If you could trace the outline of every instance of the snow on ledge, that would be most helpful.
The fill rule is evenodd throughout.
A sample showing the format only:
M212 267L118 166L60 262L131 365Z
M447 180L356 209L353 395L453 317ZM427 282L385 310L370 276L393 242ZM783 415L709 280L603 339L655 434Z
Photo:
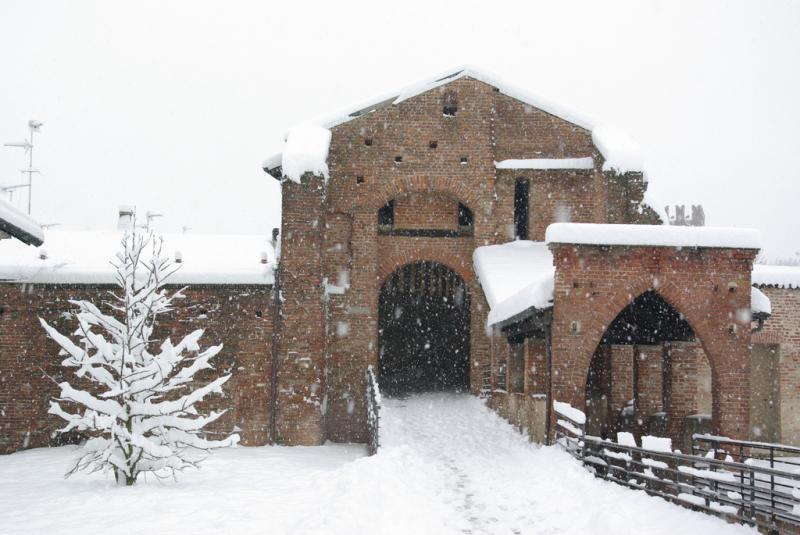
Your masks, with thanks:
M762 314L771 315L772 312L771 307L771 303L768 297L756 287L751 287L751 312L754 314Z
M40 245L44 239L44 234L39 224L32 218L18 209L14 205L0 198L0 231L4 231L8 234L27 244Z
M581 425L586 424L586 416L584 412L576 408L565 402L553 401L553 407L554 411L559 414L568 418L574 422Z
M557 243L601 245L681 247L735 248L748 249L760 249L760 234L756 229L720 227L704 227L653 225L570 223L554 223L547 228L545 243Z
M758 286L773 286L779 288L796 289L800 289L800 266L781 266L775 265L755 264L753 268L752 279L752 284Z
M544 170L567 169L588 169L590 170L594 168L594 161L592 157L584 157L580 158L574 158L552 159L547 158L527 159L509 159L495 162L496 169L523 169Z
M520 240L504 244L479 247L473 252L473 264L485 296L489 305L488 324L493 325L504 321L531 308L544 309L552 307L555 271L551 252L543 242L536 242Z
M604 171L615 171L619 173L634 172L644 172L643 158L639 144L625 132L614 127L601 125L596 127L592 130L592 139L593 143L603 156L605 160L603 167Z
M311 124L297 125L289 131L281 158L281 165L284 176L290 180L299 184L304 173L309 172L317 176L328 178L329 174L327 162L331 137L331 133L329 129ZM271 163L275 164L273 156Z

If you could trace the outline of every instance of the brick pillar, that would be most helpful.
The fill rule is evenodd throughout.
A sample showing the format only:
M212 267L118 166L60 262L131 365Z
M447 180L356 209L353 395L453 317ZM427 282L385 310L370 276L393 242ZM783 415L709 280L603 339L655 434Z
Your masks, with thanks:
M342 257L337 260L338 264L349 264L349 286L343 295L329 295L329 305L331 324L329 331L328 374L329 378L326 419L327 436L332 440L342 442L363 442L367 440L366 419L366 390L365 371L370 364L378 372L377 308L380 285L377 274L377 213L373 210L364 210L353 213L346 232L337 232L338 238L325 245L326 251L343 251L335 253L326 253L325 260L331 260L337 255ZM331 277L338 270L339 266L329 266L327 270Z
M667 433L675 445L682 444L682 437L684 418L696 412L697 404L697 367L698 353L703 351L697 342L670 342L667 348L670 372L667 398L669 402L666 412L668 416L667 427Z
M280 272L282 303L282 323L278 346L278 373L277 442L290 445L320 445L324 439L321 405L324 394L324 312L322 299L321 230L324 226L324 184L322 179L306 174L300 184L284 180L282 187L282 230Z
M630 345L611 345L611 373L612 377L611 382L611 413L615 418L634 396L633 371L633 347Z
M662 345L645 345L635 346L638 360L638 400L639 404L637 408L645 418L663 410L663 373L662 369L663 355Z

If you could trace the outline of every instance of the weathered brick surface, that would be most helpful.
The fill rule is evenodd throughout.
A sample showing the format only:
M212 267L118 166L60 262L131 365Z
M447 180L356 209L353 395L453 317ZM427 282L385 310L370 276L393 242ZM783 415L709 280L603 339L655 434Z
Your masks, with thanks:
M293 254L321 257L320 276L306 280L306 295L326 277L333 281L345 269L350 287L343 293L326 297L326 339L321 376L325 377L325 424L322 436L336 440L357 440L363 432L363 368L378 361L377 304L381 283L397 268L415 261L432 260L450 267L466 281L470 296L471 389L478 393L486 366L498 362L491 355L492 340L484 328L488 307L472 270L471 253L477 246L507 241L513 220L513 180L528 176L534 181L529 202L534 239L542 239L547 223L565 219L603 222L608 209L605 196L597 196L598 184L607 182L608 176L599 171L603 159L593 149L590 132L498 93L488 84L463 78L395 105L384 107L333 128L329 159L330 177L326 184L317 179L305 180L302 187L284 186L284 205L292 205L301 188L325 188L323 205L306 209L325 224L322 242L307 240L293 249ZM458 201L472 210L474 221L472 236L446 237L415 237L380 234L377 227L377 210L390 200L395 200L395 228L455 230ZM597 170L584 172L542 171L531 174L495 171L494 162L508 158L557 158L595 155ZM455 95L459 108L456 117L442 116L443 94ZM346 335L336 337L337 325L347 323ZM288 256L285 247L293 238L283 233L284 259ZM284 287L284 298L291 302L294 290Z
M633 346L629 345L611 345L611 375L612 379L611 390L611 413L615 418L629 402L634 399L633 364Z
M602 171L603 158L593 146L590 131L508 97L484 83L464 77L394 105L383 106L332 128L328 180L306 175L301 184L282 182L281 314L276 319L277 388L276 441L287 444L318 444L327 439L338 441L364 441L365 367L378 364L378 300L382 283L398 268L416 261L436 261L452 269L465 281L470 305L470 387L475 394L483 387L499 389L499 366L508 356L506 335L486 329L488 306L472 268L472 253L477 246L506 242L513 237L514 184L517 179L530 180L529 215L530 239L541 240L549 223L566 220L605 223L653 222L653 213L638 213L645 185L640 174L617 175ZM627 294L645 290L657 275L669 299L685 289L700 296L688 313L714 355L739 351L745 337L741 329L731 342L718 333L732 307L744 304L744 291L729 297L725 284L733 277L748 285L743 267L751 260L745 252L735 259L704 252L637 253L601 252L589 255L595 272L590 273L568 252L561 253L554 331L557 398L582 402L589 359L596 348L602 328L631 300ZM525 353L525 392L521 402L516 396L506 403L506 413L542 414L541 394L546 391L546 352L543 343L528 341ZM237 307L215 328L244 337L260 347L245 367L270 376L272 319L265 304L257 326L239 320ZM594 157L593 170L496 170L494 162L506 159L585 157ZM269 419L269 398L246 390L240 401L242 414L252 414L253 444L267 439L262 424ZM394 199L395 230L451 230L443 237L397 235L378 228L378 209ZM724 390L720 407L733 410L721 422L726 430L740 417L738 404ZM458 202L468 207L473 215L472 231L456 233ZM25 408L15 409L15 427L38 428L39 411L24 413ZM33 399L49 385L14 380L29 391L13 399ZM729 358L723 370L741 379L748 371ZM12 330L2 332L10 344L25 345L28 338ZM444 95L459 106L455 117L443 116ZM584 335L568 333L572 316L582 324ZM629 389L621 382L611 403L619 403ZM573 277L582 284L598 284L598 288L571 290ZM233 290L209 289L209 299ZM680 311L691 305L674 298ZM250 417L230 415L237 423ZM707 286L721 283L719 293ZM230 306L244 298L231 296ZM707 318L702 315L709 310L719 311Z
M794 445L800 445L800 289L767 287L759 287L769 297L772 307L772 315L765 323L762 331L754 335L754 342L779 346L779 371L780 382L779 387L781 424L780 434L782 442Z
M37 319L42 317L63 333L72 333L78 325L64 314L72 309L68 299L87 299L98 304L106 299L104 293L110 288L73 285L31 285L0 283L0 414L0 453L8 453L28 447L37 447L55 443L54 431L63 425L61 419L47 414L49 402L59 391L54 381L77 381L71 369L61 368L57 345L47 338ZM206 329L201 342L202 347L222 343L225 347L216 358L216 370L233 375L224 387L225 397L211 396L206 406L210 408L229 408L228 412L210 430L229 431L238 426L244 445L263 445L269 440L270 356L272 329L272 305L271 288L263 286L193 286L185 290L186 299L175 301L173 313L163 317L156 338L170 336L174 341L198 328Z
M750 383L750 326L736 323L737 311L750 308L750 275L756 250L720 249L677 249L665 247L614 247L553 244L552 248L556 269L553 333L553 391L555 399L567 401L579 407L584 405L586 376L591 358L604 332L618 314L636 297L647 290L654 289L686 318L708 355L714 379L713 425L719 432L732 437L748 437L750 392L740 387Z
M651 346L635 346L636 356L638 360L638 410L644 415L648 416L664 410L663 403L663 349L660 344Z

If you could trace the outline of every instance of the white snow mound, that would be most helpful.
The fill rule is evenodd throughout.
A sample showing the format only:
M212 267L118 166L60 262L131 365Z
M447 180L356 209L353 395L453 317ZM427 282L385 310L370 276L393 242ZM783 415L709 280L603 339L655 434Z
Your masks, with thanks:
M331 137L331 131L326 128L311 124L304 124L293 127L288 134L283 151L281 164L283 173L285 177L299 184L303 174L309 172L317 176L328 178L329 174L327 162Z
M519 240L504 244L479 247L473 252L473 264L490 308L488 323L492 325L508 319L530 308L544 309L552 306L555 269L552 256L547 246L542 242Z
M592 129L592 139L595 146L604 157L603 171L613 170L619 173L634 172L644 172L643 158L639 144L625 132L614 127L601 125Z

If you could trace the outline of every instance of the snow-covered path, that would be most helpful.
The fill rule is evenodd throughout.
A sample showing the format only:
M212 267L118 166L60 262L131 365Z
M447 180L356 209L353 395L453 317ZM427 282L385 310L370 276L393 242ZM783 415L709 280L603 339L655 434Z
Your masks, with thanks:
M476 534L540 534L553 533L596 534L753 533L749 528L730 525L718 519L681 508L663 501L595 478L558 448L538 447L527 442L520 434L473 396L452 394L428 394L407 399L385 400L382 455L389 454L396 448L411 448L420 461L426 463L442 484L437 498L456 511L455 520L442 518L451 525L439 532L456 532ZM420 476L409 472L408 479Z
M178 480L155 481L152 477L129 488L119 488L104 474L79 475L63 480L76 447L39 448L0 457L0 532L4 535L169 534L368 535L561 534L668 535L756 533L752 531L592 477L584 468L559 449L532 445L474 396L432 393L405 400L386 400L382 421L383 445L378 455L367 457L362 445L329 445L318 447L242 447L215 453L198 469L179 474Z

